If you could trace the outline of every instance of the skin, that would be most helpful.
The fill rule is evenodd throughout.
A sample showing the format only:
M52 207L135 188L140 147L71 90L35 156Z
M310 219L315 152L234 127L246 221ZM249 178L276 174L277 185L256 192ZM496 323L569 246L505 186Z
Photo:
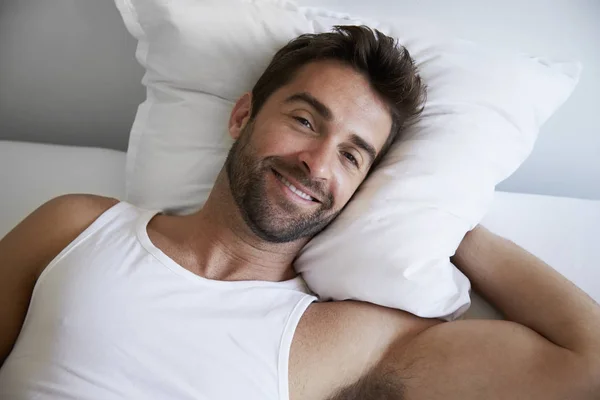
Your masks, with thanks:
M545 399L595 399L600 390L600 312L597 304L542 262L515 245L479 227L465 237L453 261L470 279L475 286L512 321L459 321L446 323L418 318L407 313L361 302L332 302L312 304L301 319L292 344L289 367L290 399ZM257 166L267 212L280 223L270 226L268 219L252 227L232 192L228 173L224 167L205 206L198 213L183 217L157 215L146 228L153 243L182 267L209 279L283 281L296 276L291 263L310 237L301 236L289 241L264 240L264 229L281 236L295 227L295 222L319 214L315 222L335 216L348 202L369 171L369 155L356 144L356 135L379 152L392 124L386 106L371 89L364 77L349 68L333 62L318 62L303 67L291 82L273 94L252 122L250 93L242 96L233 109L229 123L229 133L245 146L251 165ZM51 259L118 200L88 195L69 195L53 199L35 211L0 241L0 363L9 353L20 331L35 281ZM271 166L279 169L322 201L314 204L296 197L271 174ZM308 93L330 109L330 118L324 118L309 101L285 101L299 93ZM358 163L349 162L348 152Z

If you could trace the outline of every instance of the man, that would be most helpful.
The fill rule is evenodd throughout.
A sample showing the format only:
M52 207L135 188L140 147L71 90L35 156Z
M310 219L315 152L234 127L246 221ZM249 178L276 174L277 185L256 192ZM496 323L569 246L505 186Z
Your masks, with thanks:
M424 90L408 53L386 36L362 27L346 27L327 34L300 36L278 52L252 92L241 97L232 110L228 131L236 140L206 204L195 214L179 217L143 210L113 199L87 195L68 195L53 199L31 214L0 242L0 397L8 399L338 399L600 399L600 309L595 302L530 253L480 227L467 234L453 261L510 321L459 321L446 323L418 318L404 312L355 301L314 303L291 266L298 251L341 211L408 119L419 114Z

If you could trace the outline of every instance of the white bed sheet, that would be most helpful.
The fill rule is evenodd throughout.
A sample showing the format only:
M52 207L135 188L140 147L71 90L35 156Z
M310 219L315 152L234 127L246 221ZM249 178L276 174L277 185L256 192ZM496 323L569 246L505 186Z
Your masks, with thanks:
M547 262L600 303L600 264L598 257L600 242L600 201L498 192L494 204L482 223L493 231L514 241ZM4 236L13 226L42 203L55 196L67 193L91 193L124 199L124 183L125 153L112 150L4 141L0 141L0 237ZM467 315L473 318L495 316L490 307L476 297Z
M0 141L0 237L2 237L25 216L49 199L65 193L88 193L123 198L125 190L124 186L125 152L104 149L7 141Z

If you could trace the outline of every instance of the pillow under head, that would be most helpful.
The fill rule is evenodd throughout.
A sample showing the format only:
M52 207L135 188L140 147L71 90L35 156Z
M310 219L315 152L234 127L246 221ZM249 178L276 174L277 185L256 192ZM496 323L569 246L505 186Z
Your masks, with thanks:
M277 50L303 33L330 32L334 25L367 25L393 37L409 50L429 91L421 118L405 129L341 214L326 230L313 238L299 255L294 265L312 290L324 300L356 299L405 310L420 316L455 318L469 306L469 280L448 261L467 231L480 222L491 202L495 186L515 171L530 153L541 125L567 99L577 82L580 70L578 63L557 63L521 56L506 56L466 41L451 38L428 27L405 20L386 25L312 8L303 8L286 1L192 0L115 0L129 30L139 41L136 57L146 70L143 82L147 88L147 100L140 105L130 136L127 164L127 200L144 207L184 214L198 210L206 199L232 143L226 129L232 106L239 96L252 89Z

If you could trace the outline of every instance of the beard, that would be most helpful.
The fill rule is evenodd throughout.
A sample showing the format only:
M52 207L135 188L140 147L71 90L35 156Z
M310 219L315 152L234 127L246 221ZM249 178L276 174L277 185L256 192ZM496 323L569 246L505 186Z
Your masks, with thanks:
M322 182L311 180L306 171L296 164L291 164L278 156L272 156L261 159L256 155L251 142L253 131L253 125L251 120L243 130L240 136L229 151L225 164L231 192L237 206L245 222L255 235L263 240L274 243L283 243L295 241L302 238L311 238L323 230L342 211L333 209L334 201L333 197L325 188ZM268 192L268 174L274 175L274 170L283 173L299 182L319 197L320 202L316 202L314 209L308 210L293 203L282 194L277 198Z

